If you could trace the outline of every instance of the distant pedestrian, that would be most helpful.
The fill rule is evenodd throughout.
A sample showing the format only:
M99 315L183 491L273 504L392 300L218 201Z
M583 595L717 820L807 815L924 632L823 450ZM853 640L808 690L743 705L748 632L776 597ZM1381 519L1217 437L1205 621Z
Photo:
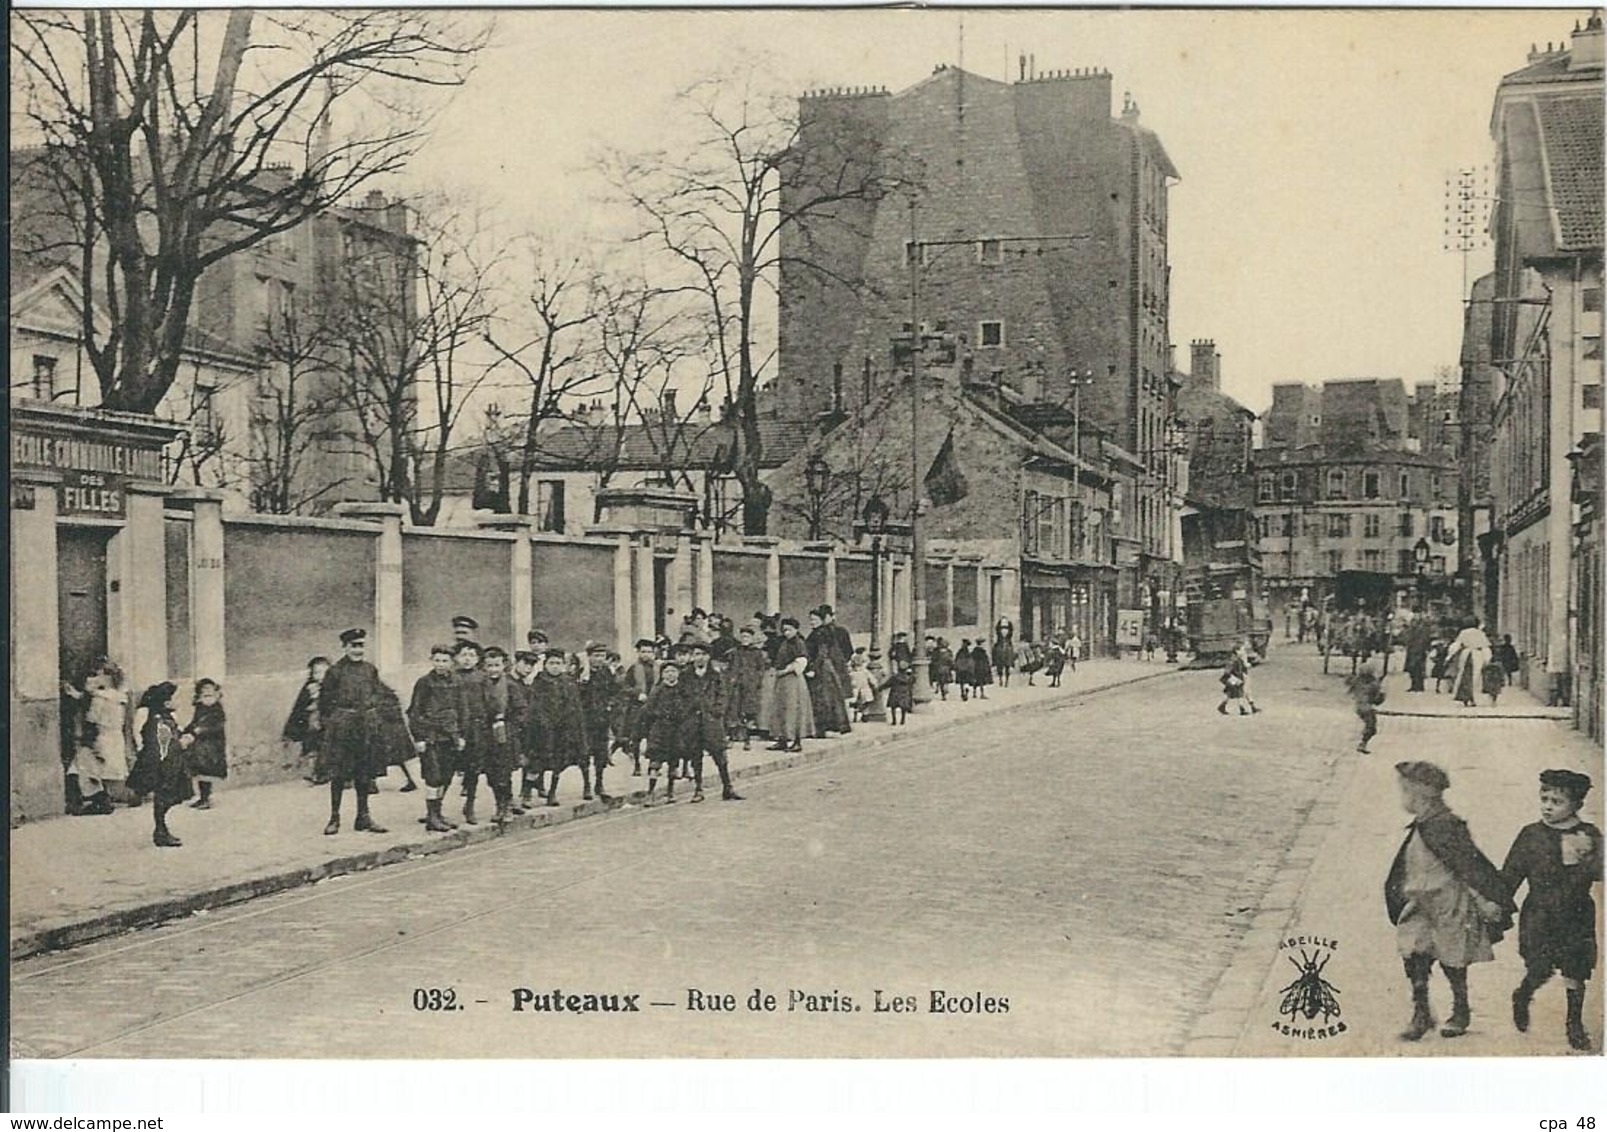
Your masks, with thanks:
M972 669L974 681L973 691L976 699L987 700L986 690L988 686L994 683L994 670L992 658L983 641L979 638L972 646Z
M1035 675L1043 666L1043 654L1039 647L1032 641L1022 641L1018 647L1017 654L1017 662L1019 670L1028 677L1028 686L1035 686Z
M1502 877L1513 894L1527 882L1528 892L1518 916L1519 950L1525 964L1525 977L1512 995L1513 1023L1520 1032L1528 1031L1532 998L1556 970L1561 972L1566 994L1566 1035L1571 1048L1587 1052L1592 1042L1582 1020L1587 981L1593 972L1597 956L1596 911L1590 890L1603 876L1603 840L1601 830L1577 816L1592 783L1588 775L1553 768L1540 774L1539 807L1541 820L1523 827L1509 850L1502 868Z
M180 745L185 748L188 768L196 783L199 795L191 807L203 810L210 809L213 786L227 778L226 721L221 688L215 680L203 678L195 683L192 720L180 735Z
M1216 710L1221 714L1229 715L1228 706L1230 702L1237 704L1239 716L1252 714L1245 702L1245 689L1248 671L1248 664L1236 648L1226 661L1218 678L1223 690L1223 697Z
M949 686L954 680L954 665L955 657L945 638L928 635L927 643L930 679L941 700L947 700Z
M850 660L849 679L855 723L863 722L865 710L875 703L877 693L876 682L868 666L868 658L865 648L856 649Z
M1464 822L1447 807L1442 797L1450 782L1445 772L1432 762L1415 761L1396 763L1402 807L1414 816L1384 884L1386 911L1396 930L1397 948L1412 990L1413 1014L1400 1038L1417 1042L1436 1025L1429 999L1429 978L1437 961L1453 991L1453 1010L1440 1036L1452 1039L1466 1033L1470 1023L1467 969L1470 964L1493 960L1492 946L1511 925L1512 904L1508 885L1494 865L1477 849Z
M1057 639L1051 639L1047 648L1047 655L1045 663L1045 671L1050 679L1050 687L1060 687L1062 675L1066 664L1067 656L1066 644Z
M1066 642L1066 662L1072 672L1076 673L1078 662L1082 658L1083 642L1078 633L1074 630Z
M913 709L913 693L915 678L913 663L907 660L898 660L893 663L886 682L886 699L890 726L906 726L909 712Z
M1368 744L1377 733L1377 707L1386 700L1377 671L1370 661L1363 664L1356 674L1347 678L1347 684L1354 703L1354 709L1363 726L1357 749L1361 753L1369 753Z
M331 663L326 656L315 656L308 661L307 677L300 689L282 731L282 736L285 741L299 744L303 758L311 760L305 777L310 785L321 785L328 782L328 773L324 763L324 727L320 696L322 681Z
M1146 632L1143 638L1141 649L1144 662L1153 662L1159 643L1154 631L1150 630Z
M975 682L974 673L974 656L969 639L961 639L959 646L954 655L953 667L956 684L958 685L961 702L967 702L971 697Z
M1495 646L1493 655L1505 671L1507 684L1515 683L1521 667L1519 655L1513 643L1511 634L1503 634L1501 643Z
M1007 617L1001 617L996 624L994 631L990 670L996 674L1000 687L1008 687L1011 675L1016 665L1017 651L1013 622Z
M1467 707L1475 707L1477 690L1485 666L1491 658L1491 646L1477 619L1470 619L1451 645L1448 657L1448 666L1452 676L1452 690L1454 698Z
M1437 695L1442 693L1452 678L1449 670L1449 641L1441 637L1436 637L1430 647L1429 659L1430 663L1430 674L1434 681L1434 693Z
M1418 615L1406 629L1404 669L1410 680L1408 692L1420 693L1424 691L1432 640L1431 628L1426 617Z
M179 743L180 730L173 713L172 699L179 689L171 682L163 682L147 689L139 701L136 713L144 712L139 728L140 747L135 765L129 776L130 787L137 792L151 795L154 815L153 844L159 847L182 847L182 841L169 830L166 820L168 810L192 797L194 790L183 750Z
M1507 673L1498 660L1493 658L1484 663L1481 673L1481 687L1484 694L1490 698L1491 707L1497 706L1500 694L1504 690L1507 680Z

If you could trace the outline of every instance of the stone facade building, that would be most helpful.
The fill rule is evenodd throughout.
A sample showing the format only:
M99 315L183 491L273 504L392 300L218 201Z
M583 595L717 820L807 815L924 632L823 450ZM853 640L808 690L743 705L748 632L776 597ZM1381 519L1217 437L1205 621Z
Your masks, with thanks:
M1492 535L1488 541L1499 589L1493 602L1500 631L1511 633L1524 665L1520 677L1529 689L1559 704L1574 700L1573 673L1581 669L1580 641L1600 639L1599 629L1582 633L1572 493L1577 456L1602 429L1603 83L1603 29L1600 14L1593 14L1565 45L1531 52L1525 67L1504 77L1496 91L1491 127L1497 148L1497 202L1490 221L1496 264L1491 283L1472 297L1490 302L1488 353ZM1600 699L1600 675L1594 657L1585 659L1594 676L1581 694Z
M1446 595L1457 568L1458 465L1450 450L1412 434L1415 412L1401 380L1330 381L1320 387L1292 384L1275 385L1272 407L1263 419L1262 445L1254 454L1256 533L1276 622L1285 607L1307 601L1317 604L1331 594L1342 570L1392 575L1399 602Z
M1009 387L1024 407L1043 405L1096 428L1142 464L1124 511L1132 530L1136 587L1169 590L1176 549L1176 482L1167 434L1172 411L1169 323L1168 190L1179 176L1158 136L1144 127L1131 97L1113 117L1111 73L1094 69L1029 75L1009 84L942 65L926 80L900 92L816 91L800 100L801 145L828 152L847 151L840 138L854 137L853 152L903 186L876 200L856 200L839 207L834 223L782 227L777 387L784 417L859 410L895 382L913 340L951 339L965 386L984 390ZM782 185L782 209L819 187L806 179Z

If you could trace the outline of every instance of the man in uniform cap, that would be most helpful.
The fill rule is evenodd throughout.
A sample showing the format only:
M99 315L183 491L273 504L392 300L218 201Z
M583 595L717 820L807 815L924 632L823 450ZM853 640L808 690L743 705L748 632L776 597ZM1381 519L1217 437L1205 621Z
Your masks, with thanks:
M451 625L454 645L465 643L474 644L479 647L475 636L479 628L479 623L473 617L466 615L456 615L451 620Z
M369 815L369 795L374 778L385 776L388 761L375 736L378 713L387 694L376 667L365 659L366 630L350 629L339 635L344 654L325 673L320 699L326 722L326 748L330 774L330 817L324 831L327 836L339 833L343 794L349 784L357 796L356 830L378 833L388 832Z

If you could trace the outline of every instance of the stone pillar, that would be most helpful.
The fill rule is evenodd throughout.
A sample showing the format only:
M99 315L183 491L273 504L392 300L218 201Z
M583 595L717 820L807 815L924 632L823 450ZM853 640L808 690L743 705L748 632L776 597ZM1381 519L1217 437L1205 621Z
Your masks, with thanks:
M674 538L674 556L669 565L667 582L666 607L667 617L666 634L673 639L677 636L676 630L683 619L688 615L695 604L693 599L692 558L691 537L683 534L665 537Z
M381 526L376 552L376 577L374 621L370 659L387 679L396 679L404 664L402 572L402 521L407 512L403 505L391 503L348 503L337 505L334 512L341 517L376 522Z
M825 564L824 595L823 600L835 610L838 604L837 585L837 555L834 548L827 550Z
M479 518L476 523L483 529L508 532L514 535L511 546L510 567L511 622L514 648L524 647L533 624L533 573L531 536L538 523L534 517L525 515L494 515Z
M781 584L781 560L778 542L770 544L766 567L766 584L767 612L780 611L782 607Z
M944 580L949 627L952 628L956 624L954 598L954 563L951 561L944 564ZM929 625L926 629L928 633L934 632L933 627ZM988 625L984 621L982 625ZM980 617L980 610L977 615Z
M698 559L696 604L708 611L712 611L714 604L714 564L713 539L709 536L695 536L694 544Z
M190 642L193 674L221 680L226 676L225 578L222 494L202 489L188 489L176 493L169 503L189 510L192 516Z
M19 699L48 701L54 706L59 695L60 659L56 524L57 504L56 488L63 478L59 473L18 468L11 475L10 522L11 593L10 611L12 696ZM15 735L11 747L16 751Z
M655 554L651 535L643 534L634 537L635 575L634 597L635 609L633 637L653 637L656 633L654 591L654 572Z
M997 623L999 616L1008 614L1012 623L1019 626L1020 616L1020 600L1019 571L1008 567L1001 572L1000 596L1003 610L993 613L988 623L989 627Z
M60 759L60 655L56 526L58 473L17 468L12 471L10 491L10 548L11 570L10 611L11 653L9 772L10 824L61 814L63 807L62 765Z
M613 567L614 616L616 629L616 645L622 659L633 655L633 643L636 638L633 627L632 574L632 548L630 534L621 533L615 536L616 544Z
M169 490L165 485L132 483L127 488L125 523L108 545L108 655L123 667L130 688L143 688L165 679L168 657L164 517L165 498Z

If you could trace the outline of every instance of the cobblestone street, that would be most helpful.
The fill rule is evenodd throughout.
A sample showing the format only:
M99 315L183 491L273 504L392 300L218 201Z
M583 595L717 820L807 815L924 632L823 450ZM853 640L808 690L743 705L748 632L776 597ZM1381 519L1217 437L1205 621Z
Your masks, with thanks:
M359 875L14 966L12 1030L23 1056L312 1057L799 1055L1155 1055L1180 1052L1310 808L1353 743L1352 718L1335 682L1275 656L1255 677L1265 714L1247 718L1217 716L1215 672L1190 672L1073 701L1029 708L938 736L854 752L746 784L747 802L626 809L610 816ZM640 994L639 1015L513 1012L513 990ZM933 991L964 1001L1008 1000L1008 1012L931 1013ZM415 989L452 988L460 1011L415 1010ZM687 1010L689 991L735 995L735 1012ZM755 987L777 997L775 1013L746 1009ZM915 1012L875 1010L877 990L884 1004L911 998Z

